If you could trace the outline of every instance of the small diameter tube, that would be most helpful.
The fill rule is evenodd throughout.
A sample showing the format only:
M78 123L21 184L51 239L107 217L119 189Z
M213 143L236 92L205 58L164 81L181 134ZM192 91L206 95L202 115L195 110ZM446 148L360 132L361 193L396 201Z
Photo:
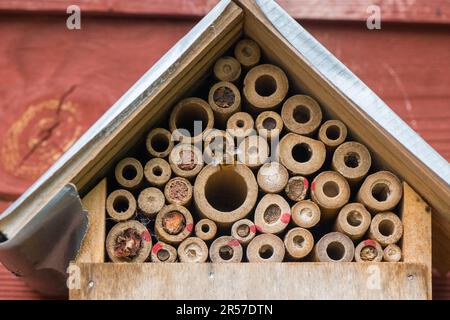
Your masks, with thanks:
M268 141L277 139L280 135L283 129L283 121L281 117L278 113L271 111L265 111L260 113L256 119L255 124L256 129L259 135Z
M171 132L166 129L162 128L156 128L152 130L147 136L146 143L146 147L149 153L152 157L159 158L163 158L167 157L170 153L174 145Z
M347 179L351 186L355 185L365 177L371 166L371 157L370 153L366 147L360 143L351 141L352 142L346 142L340 145L335 151L332 158L332 169L338 172Z
M355 248L353 243L351 239L347 236L341 233L337 232L332 232L325 235L318 241L313 250L313 261L320 262L349 262L353 261Z
M393 173L386 171L380 171L366 177L357 194L357 201L365 205L368 210L373 213L389 211L394 209L402 198L403 189L400 181Z
M227 134L228 134L240 141L246 137L250 135L254 134L255 131L254 126L254 121L251 115L245 112L237 112L230 117L227 122Z
M377 241L368 239L361 242L356 246L355 251L355 261L358 262L379 262L382 260L383 256L383 250L379 243Z
M142 182L144 174L143 173L143 168L141 164L138 160L134 158L129 157L120 161L115 168L115 177L118 184L124 188L134 190L140 186Z
M208 248L205 242L199 238L193 237L189 237L182 242L178 247L178 253L179 261L185 263L202 263L207 261L208 257Z
M182 206L174 204L166 206L160 211L156 217L155 226L155 230L158 240L170 244L178 244L188 237L189 237L193 229L193 219L191 214L188 209Z
M231 236L223 236L214 240L210 247L209 251L209 255L211 262L216 263L237 263L242 261L243 255L243 249L239 241Z
M170 245L163 242L157 242L153 247L151 251L151 261L157 263L172 263L176 262L177 258L177 249L174 247Z
M159 189L152 187L145 189L141 191L138 197L138 206L142 214L148 217L152 218L156 216L158 212L162 209L165 204L165 198L163 193Z
M260 234L253 239L249 244L246 250L246 255L249 262L255 262L259 263L264 262L282 262L284 258L285 254L285 247L283 242L278 236L271 234Z
M119 222L128 220L135 216L136 212L136 201L133 195L129 191L122 189L113 191L107 198L106 203L106 209L108 214L114 221Z
M350 196L350 187L346 179L336 172L332 171L324 171L316 176L311 185L311 197L314 202L317 203L321 210L323 220L328 220L335 217L343 206L348 203Z
M258 44L254 41L250 39L244 39L239 41L236 45L234 50L234 54L236 58L244 68L248 69L258 64L261 58L261 50Z
M240 245L246 245L255 237L256 233L256 227L254 223L250 220L248 219L242 219L237 221L232 225L231 232L231 236L237 240L242 244Z
M312 250L314 246L314 240L313 236L309 230L303 228L297 227L289 230L286 234L284 238L284 242L287 254L290 258L294 260L298 260L303 258L307 256Z
M401 221L399 217L395 214L391 212L385 212L383 213L379 213L374 216L371 223L368 234L370 239L376 240L378 242L384 247L390 244L394 244L398 242L401 238L403 234L403 226Z
M268 159L270 150L267 141L263 138L256 135L245 137L238 147L237 154L237 160L241 163L252 169L256 169L262 166Z
M345 234L350 237L353 241L357 241L363 238L369 228L371 221L371 215L362 204L358 203L349 203L342 208L339 212L338 216L335 223L334 230Z
M202 219L196 223L195 228L195 236L199 238L206 242L210 241L216 236L217 232L217 226L215 222L209 219Z
M331 153L340 145L346 141L348 131L346 125L342 121L336 120L328 120L321 125L318 136L319 140L323 142L326 147L328 152Z
M108 256L112 262L125 262L140 263L144 262L148 259L152 246L152 242L150 234L146 227L138 221L132 220L133 221L121 222L115 225L109 232L106 241L106 248Z
M383 260L387 262L397 262L401 261L402 257L402 251L400 247L398 245L394 244L390 244L384 248L383 256Z
M308 181L305 177L301 176L292 176L288 181L285 188L285 192L287 196L290 200L295 201L297 202L305 199L309 189L309 185Z
M286 100L281 111L281 116L285 126L288 131L297 134L311 136L316 132L320 125L322 120L322 112L318 103L312 98L305 95L294 95Z
M303 200L296 203L292 208L292 218L293 224L299 227L308 229L313 227L317 225L320 221L321 215L320 209L316 203L310 200Z
M262 197L255 210L254 222L257 230L263 233L269 233L278 234L284 231L289 223L291 218L291 214L290 207L288 203L282 196L275 194L267 194Z
M326 158L326 150L324 145L322 142L303 136L292 133L289 133L282 138L280 142L278 151L281 164L282 164L294 175L310 176L322 168Z
M238 60L233 57L226 56L218 59L215 64L213 70L215 78L220 81L236 82L240 78L241 72L241 65Z
M153 158L147 162L144 168L144 175L148 183L152 186L160 188L164 186L169 180L171 176L172 172L171 168L169 164L166 160L159 158Z
M288 182L289 175L287 170L284 166L277 162L273 162L269 163L265 163L259 170L257 174L257 181L260 188L263 192L268 193L279 193L283 191L286 186Z
M187 207L191 204L193 193L193 188L191 184L187 179L180 177L176 177L169 180L165 186L164 190L164 194L168 204L175 204Z

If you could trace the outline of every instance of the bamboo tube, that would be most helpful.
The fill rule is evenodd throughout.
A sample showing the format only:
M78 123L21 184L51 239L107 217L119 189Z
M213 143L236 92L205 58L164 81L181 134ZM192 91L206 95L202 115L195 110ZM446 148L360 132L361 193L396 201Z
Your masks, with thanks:
M310 200L303 200L296 203L292 208L292 220L294 224L299 227L308 229L313 227L317 225L320 221L321 215L320 209L317 204Z
M214 124L214 117L212 109L207 102L199 98L192 97L181 100L174 108L169 119L169 127L175 141L178 141L186 143L196 143L202 140L202 137L205 130L213 128Z
M133 221L121 222L115 225L109 232L106 241L106 248L108 256L112 262L127 262L140 263L144 262L148 259L152 246L152 242L150 234L146 227L138 221L132 220Z
M243 249L241 245L238 240L237 240L231 236L223 236L214 240L210 247L209 252L209 256L212 263L237 263L242 261L243 253Z
M208 258L208 248L205 242L199 238L193 237L189 237L180 244L178 248L178 255L180 262L187 263L201 263L205 262Z
M115 170L115 178L119 185L127 189L131 189L133 190L137 188L141 185L143 178L143 168L141 164L138 160L134 158L129 157L122 160L116 165Z
M221 81L217 83L212 86L209 92L208 101L214 114L214 122L216 126L225 127L229 118L241 109L241 97L240 93L238 89L235 85L230 82Z
M280 106L288 93L289 86L288 79L283 70L276 66L268 64L264 64L252 68L247 74L244 80L243 94L250 110L252 113L259 114L260 112L273 110Z
M281 139L278 150L280 161L292 174L305 176L312 175L320 169L324 163L326 158L326 152L324 144L322 142L303 136L291 133L289 133Z
M217 226L215 222L209 219L202 219L196 223L195 228L195 236L199 238L206 242L211 240L216 236L217 232Z
M165 186L164 190L164 194L165 198L169 204L175 204L187 207L191 204L193 192L193 188L191 184L187 179L180 177L176 177L169 180Z
M193 145L189 144L182 143L175 146L169 156L169 162L172 170L175 175L181 177L188 179L194 179L196 175L200 172L203 167L203 157L202 153L198 148Z
M307 256L312 250L314 246L314 240L313 236L309 230L303 228L297 227L289 230L286 234L284 238L284 243L286 248L286 252L289 257L294 260L298 260L303 258Z
M151 251L151 261L157 263L172 263L176 262L177 258L177 252L176 248L170 245L163 242L157 242L153 247Z
M239 78L241 74L241 65L238 60L233 57L226 56L218 59L215 64L213 70L215 78L220 81L236 82Z
M146 216L151 218L155 217L158 212L162 209L165 204L165 198L163 193L159 189L152 187L145 189L141 191L138 197L138 206L142 214Z
M291 216L291 212L290 207L288 203L282 196L275 194L267 194L262 197L255 210L254 222L257 229L263 233L269 233L278 234L285 230L290 221Z
M256 233L256 227L254 223L250 220L248 219L242 219L237 221L232 225L231 232L231 236L237 240L242 244L240 245L246 245L255 237Z
M239 41L236 45L234 50L234 54L237 60L246 68L250 68L258 64L260 60L261 56L261 51L259 45L254 41L250 39L244 39Z
M285 247L283 242L278 236L271 234L262 234L255 237L248 245L246 251L246 255L249 262L254 262L258 263L265 262L282 262L284 258L285 254Z
M340 173L343 177L347 179L350 185L354 186L364 178L368 172L371 166L371 156L367 148L363 145L357 142L346 142L340 145L335 151L332 158L332 169Z
M256 180L251 170L244 165L240 164L225 167L208 165L204 168L197 177L194 186L194 200L197 209L201 216L212 220L220 226L231 226L232 223L247 216L255 205L257 199L258 189Z
M350 196L350 188L347 180L338 173L333 171L324 171L316 176L311 185L311 199L320 207L322 215L322 219L327 220L334 218L343 206L348 203Z
M366 177L357 194L357 201L362 203L367 207L370 212L374 213L393 210L401 200L403 191L400 180L393 174L387 171L380 171Z
M237 154L237 160L241 163L252 169L256 169L262 166L268 159L270 150L266 140L262 137L255 135L245 137L238 147Z
M368 240L361 241L356 247L355 250L355 261L358 262L379 262L382 260L383 256L383 250L379 243L376 241L368 239Z
M260 113L256 119L255 125L259 135L260 136L269 141L272 140L277 139L281 133L283 129L283 121L281 117L278 113L271 111L265 111Z
M316 132L320 125L322 120L322 112L320 106L313 98L305 95L296 95L287 99L282 107L281 116L285 126L288 131L297 134L311 136Z
M204 150L203 154L205 163L214 165L219 164L234 164L234 140L232 136L225 131L216 129L212 129L212 130L205 132L204 139Z
M228 120L227 125L227 133L233 137L238 138L236 139L241 140L250 135L254 134L255 130L254 129L254 121L251 115L247 113L243 112L237 112L231 116Z
M334 151L336 147L340 145L345 142L348 133L347 128L344 123L338 120L328 120L321 125L318 136L319 140L324 143L327 149L330 153Z
M259 186L263 192L268 193L280 193L286 186L288 182L289 175L287 170L284 166L277 162L271 162L269 163L265 163L259 170L257 176L257 181Z
M189 237L193 229L193 219L191 214L188 209L182 206L174 204L166 206L157 214L155 224L155 230L158 240L170 244L178 244L184 240L185 238Z
M163 128L156 128L151 130L147 137L146 142L146 147L150 155L156 158L163 158L167 157L170 153L174 146L174 143L172 139L172 134L167 130Z
M144 168L144 175L148 183L152 186L157 187L161 187L165 185L169 180L171 176L172 172L171 168L169 164L166 160L159 158L153 158L147 162Z
M297 202L305 199L308 192L309 185L308 181L305 177L301 176L292 176L288 181L285 188L285 192L287 196L290 200L295 201Z
M128 220L132 218L136 213L136 201L133 195L128 191L123 189L119 189L112 192L107 198L106 205L106 209L108 214L114 221L119 222Z
M368 234L370 239L377 241L384 247L390 244L394 244L399 241L403 234L403 226L401 221L399 217L395 214L391 212L385 212L383 213L379 213L374 216L371 223Z
M342 208L339 212L338 216L335 223L334 230L345 234L350 237L353 241L357 241L361 239L365 234L370 226L371 220L371 215L362 204L358 203L349 203Z
M337 232L332 232L325 235L318 241L313 250L313 261L320 262L349 262L353 261L355 248L353 243L349 237L341 233Z
M402 257L402 252L399 246L395 244L389 244L389 245L385 247L383 254L383 260L387 262L397 262L401 261Z

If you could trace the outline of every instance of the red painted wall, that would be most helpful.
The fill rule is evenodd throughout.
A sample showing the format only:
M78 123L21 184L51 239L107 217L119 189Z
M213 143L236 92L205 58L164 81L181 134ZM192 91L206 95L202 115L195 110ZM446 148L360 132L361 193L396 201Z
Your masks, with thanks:
M161 19L141 17L87 17L82 19L82 31L70 31L65 29L65 16L4 14L0 16L0 106L0 212L43 172L83 132L116 100L168 49L194 25L195 21L179 19ZM450 36L450 25L396 24L385 24L380 31L367 31L364 21L348 22L327 22L307 21L303 25L376 92L411 126L449 161L450 157L450 93L447 86L450 82ZM18 279L11 275L0 266L0 299L11 298L41 298L33 293ZM450 297L450 288L442 276L436 274L434 280L435 298Z

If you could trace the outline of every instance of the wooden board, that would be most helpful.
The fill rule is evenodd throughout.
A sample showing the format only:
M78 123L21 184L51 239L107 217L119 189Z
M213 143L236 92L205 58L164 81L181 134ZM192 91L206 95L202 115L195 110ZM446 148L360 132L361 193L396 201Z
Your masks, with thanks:
M376 4L381 9L383 22L432 23L438 23L445 24L450 23L450 3L445 0L432 0L399 1L381 0L377 1L369 0L355 0L351 1L333 0L278 0L279 4L292 16L297 19L365 21L369 15L368 10L369 6ZM109 0L105 1L87 0L42 0L38 1L28 0L0 0L0 11L15 12L24 12L65 13L68 6L75 4L79 6L84 14L116 14L156 16L167 16L200 17L205 15L220 0L174 0L170 1L164 0Z
M211 263L197 264L181 263L167 264L79 264L81 278L80 289L70 290L70 299L231 299L396 299L427 299L427 284L424 280L425 267L419 264L395 263L264 263L216 264Z

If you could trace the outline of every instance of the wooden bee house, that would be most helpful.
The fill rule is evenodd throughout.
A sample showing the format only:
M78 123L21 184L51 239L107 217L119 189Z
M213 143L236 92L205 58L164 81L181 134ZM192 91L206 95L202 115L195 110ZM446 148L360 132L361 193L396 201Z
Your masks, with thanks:
M448 246L450 223L450 166L368 88L274 2L269 0L223 0L130 89L78 142L8 210L0 221L0 259L13 272L23 277L32 286L48 293L65 293L67 274L70 299L431 299L432 242L433 246L433 266L446 270L450 264ZM325 116L343 121L354 139L368 146L376 166L395 172L404 181L401 214L404 230L402 245L403 261L395 263L341 263L313 262L219 264L213 263L191 264L158 264L146 263L126 264L108 263L105 259L105 231L107 184L107 173L149 130L168 117L171 107L196 88L210 71L215 61L232 47L241 37L249 37L258 43L266 60L283 68L294 91L306 93L319 101Z

